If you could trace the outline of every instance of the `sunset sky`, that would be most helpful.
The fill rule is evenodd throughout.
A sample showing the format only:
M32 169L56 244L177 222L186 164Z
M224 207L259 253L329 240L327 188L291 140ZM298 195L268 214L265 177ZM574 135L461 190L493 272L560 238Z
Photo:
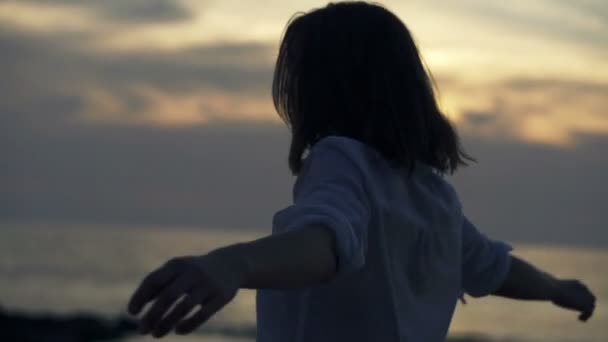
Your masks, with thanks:
M0 191L0 203L7 204L0 217L66 217L45 209L60 194L73 204L75 193L56 184L71 181L64 173L74 162L75 151L60 147L65 138L68 146L89 146L108 158L108 164L90 159L87 170L98 175L83 180L120 178L118 171L106 171L108 165L122 165L135 157L138 136L156 147L174 143L177 135L200 139L193 129L213 135L216 127L247 134L279 125L270 97L272 69L280 37L290 16L326 4L318 1L105 0L101 1L49 0L0 1L0 90L0 140L6 143L0 152L7 156L0 180L9 186ZM606 168L604 161L575 159L573 150L582 145L600 157L608 132L608 2L601 0L576 0L500 1L474 0L449 1L382 1L408 25L438 86L442 107L464 136L476 146L518 146L520 153L556 153L556 159L547 161L551 165L576 162L577 177ZM146 198L160 206L190 203L201 199L169 185L151 190L143 185L150 193ZM597 198L607 195L606 185L592 186L576 192L573 184L568 195L580 199L592 193ZM597 209L582 209L581 217L591 217L591 229L599 229L599 203ZM30 157L37 154L58 157L53 163ZM84 217L97 218L116 212L103 210ZM262 212L266 215L279 200L270 200ZM271 160L282 167L284 153ZM106 142L119 150L102 152ZM286 175L277 185L289 187ZM99 199L103 191L100 187L93 197ZM166 201L149 199L160 194ZM37 203L33 198L48 198ZM181 147L192 148L186 141Z
M186 1L141 0L70 1L19 0L0 2L0 22L4 31L19 43L50 50L29 60L16 61L22 69L19 78L26 83L52 82L53 91L62 94L77 95L84 103L76 118L94 122L110 121L156 125L189 125L213 119L256 120L277 120L269 96L269 77L280 37L288 18L297 11L310 9L325 4L318 1ZM443 109L460 125L481 134L504 134L527 140L553 144L572 144L577 133L608 133L608 115L604 115L608 91L608 4L603 1L562 1L558 0L530 1L426 1L388 1L383 3L398 15L414 33L426 60L438 83ZM136 101L141 104L134 111L129 101Z

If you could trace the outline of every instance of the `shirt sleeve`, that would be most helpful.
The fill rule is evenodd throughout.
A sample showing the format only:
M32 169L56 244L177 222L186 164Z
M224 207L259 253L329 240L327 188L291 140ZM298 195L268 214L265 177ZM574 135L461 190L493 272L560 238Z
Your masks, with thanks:
M354 159L353 152L339 140L331 140L326 138L315 145L306 159L294 186L293 196L294 204L276 213L273 220L273 232L282 232L312 226L322 226L328 228L332 234L338 275L356 270L365 264L367 248L369 213L369 199L365 189L362 170Z
M509 253L513 247L503 242L490 239L478 231L465 215L462 228L462 274L463 290L470 295L474 297L482 297L493 293L501 286L509 271L511 259Z

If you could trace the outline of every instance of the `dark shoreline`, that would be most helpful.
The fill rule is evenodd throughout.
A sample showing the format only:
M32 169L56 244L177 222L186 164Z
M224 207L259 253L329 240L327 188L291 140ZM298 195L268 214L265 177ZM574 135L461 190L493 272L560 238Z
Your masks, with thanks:
M137 325L134 320L126 316L120 316L110 319L91 313L81 313L66 315L25 313L21 312L7 312L0 307L0 341L23 342L39 342L43 341L68 342L119 341L123 338L130 336L137 335ZM240 327L236 326L203 326L196 334L213 334L236 338L255 339L256 331L255 326ZM462 336L449 336L446 342L494 342L498 341L487 336L473 334Z

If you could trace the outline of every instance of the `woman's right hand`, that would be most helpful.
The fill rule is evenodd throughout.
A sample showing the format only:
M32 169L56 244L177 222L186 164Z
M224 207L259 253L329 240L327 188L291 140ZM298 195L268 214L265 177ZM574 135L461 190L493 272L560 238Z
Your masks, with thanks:
M579 320L586 321L591 317L595 308L595 304L596 298L586 285L579 281L572 279L566 280L556 280L555 289L552 298L552 302L556 305L563 308L573 310L580 312Z

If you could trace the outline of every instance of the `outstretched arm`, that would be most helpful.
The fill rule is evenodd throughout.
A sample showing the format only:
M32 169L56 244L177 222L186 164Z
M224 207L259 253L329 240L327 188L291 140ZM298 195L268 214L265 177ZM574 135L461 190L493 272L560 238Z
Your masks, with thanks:
M128 306L128 312L133 315L139 314L148 302L155 302L140 319L139 331L143 334L151 333L156 337L162 337L175 328L177 333L185 334L192 331L207 320L234 298L240 288L299 288L327 282L336 274L336 255L334 251L332 233L323 226L312 226L269 236L249 242L236 244L220 248L202 256L187 256L175 258L148 275L132 296ZM183 318L198 306L202 307L189 318Z
M257 240L221 248L205 255L175 258L147 276L132 296L127 311L137 316L148 302L154 302L141 318L139 331L161 337L174 328L177 333L189 333L207 320L231 300L240 288L261 289L293 289L313 286L330 281L339 276L359 269L365 265L367 246L367 231L370 215L370 204L363 170L360 165L358 150L360 146L342 138L328 137L316 143L309 153L295 183L293 193L294 203L278 212L273 216L273 234Z
M558 279L551 275L536 268L527 262L515 256L511 255L510 268L505 279L500 288L493 293L495 295L514 299L527 300L542 300L551 301L556 305L560 307L580 312L579 319L586 322L591 316L595 307L595 297L588 288L584 284L577 280L563 279Z
M463 288L466 293L475 297L480 297L492 294L515 299L530 300L542 300L551 301L558 306L580 312L579 319L585 321L592 315L595 304L595 298L588 288L578 280L570 280L558 279L547 273L540 270L523 260L510 254L511 247L505 243L491 239L478 231L472 222L465 217L463 221Z

